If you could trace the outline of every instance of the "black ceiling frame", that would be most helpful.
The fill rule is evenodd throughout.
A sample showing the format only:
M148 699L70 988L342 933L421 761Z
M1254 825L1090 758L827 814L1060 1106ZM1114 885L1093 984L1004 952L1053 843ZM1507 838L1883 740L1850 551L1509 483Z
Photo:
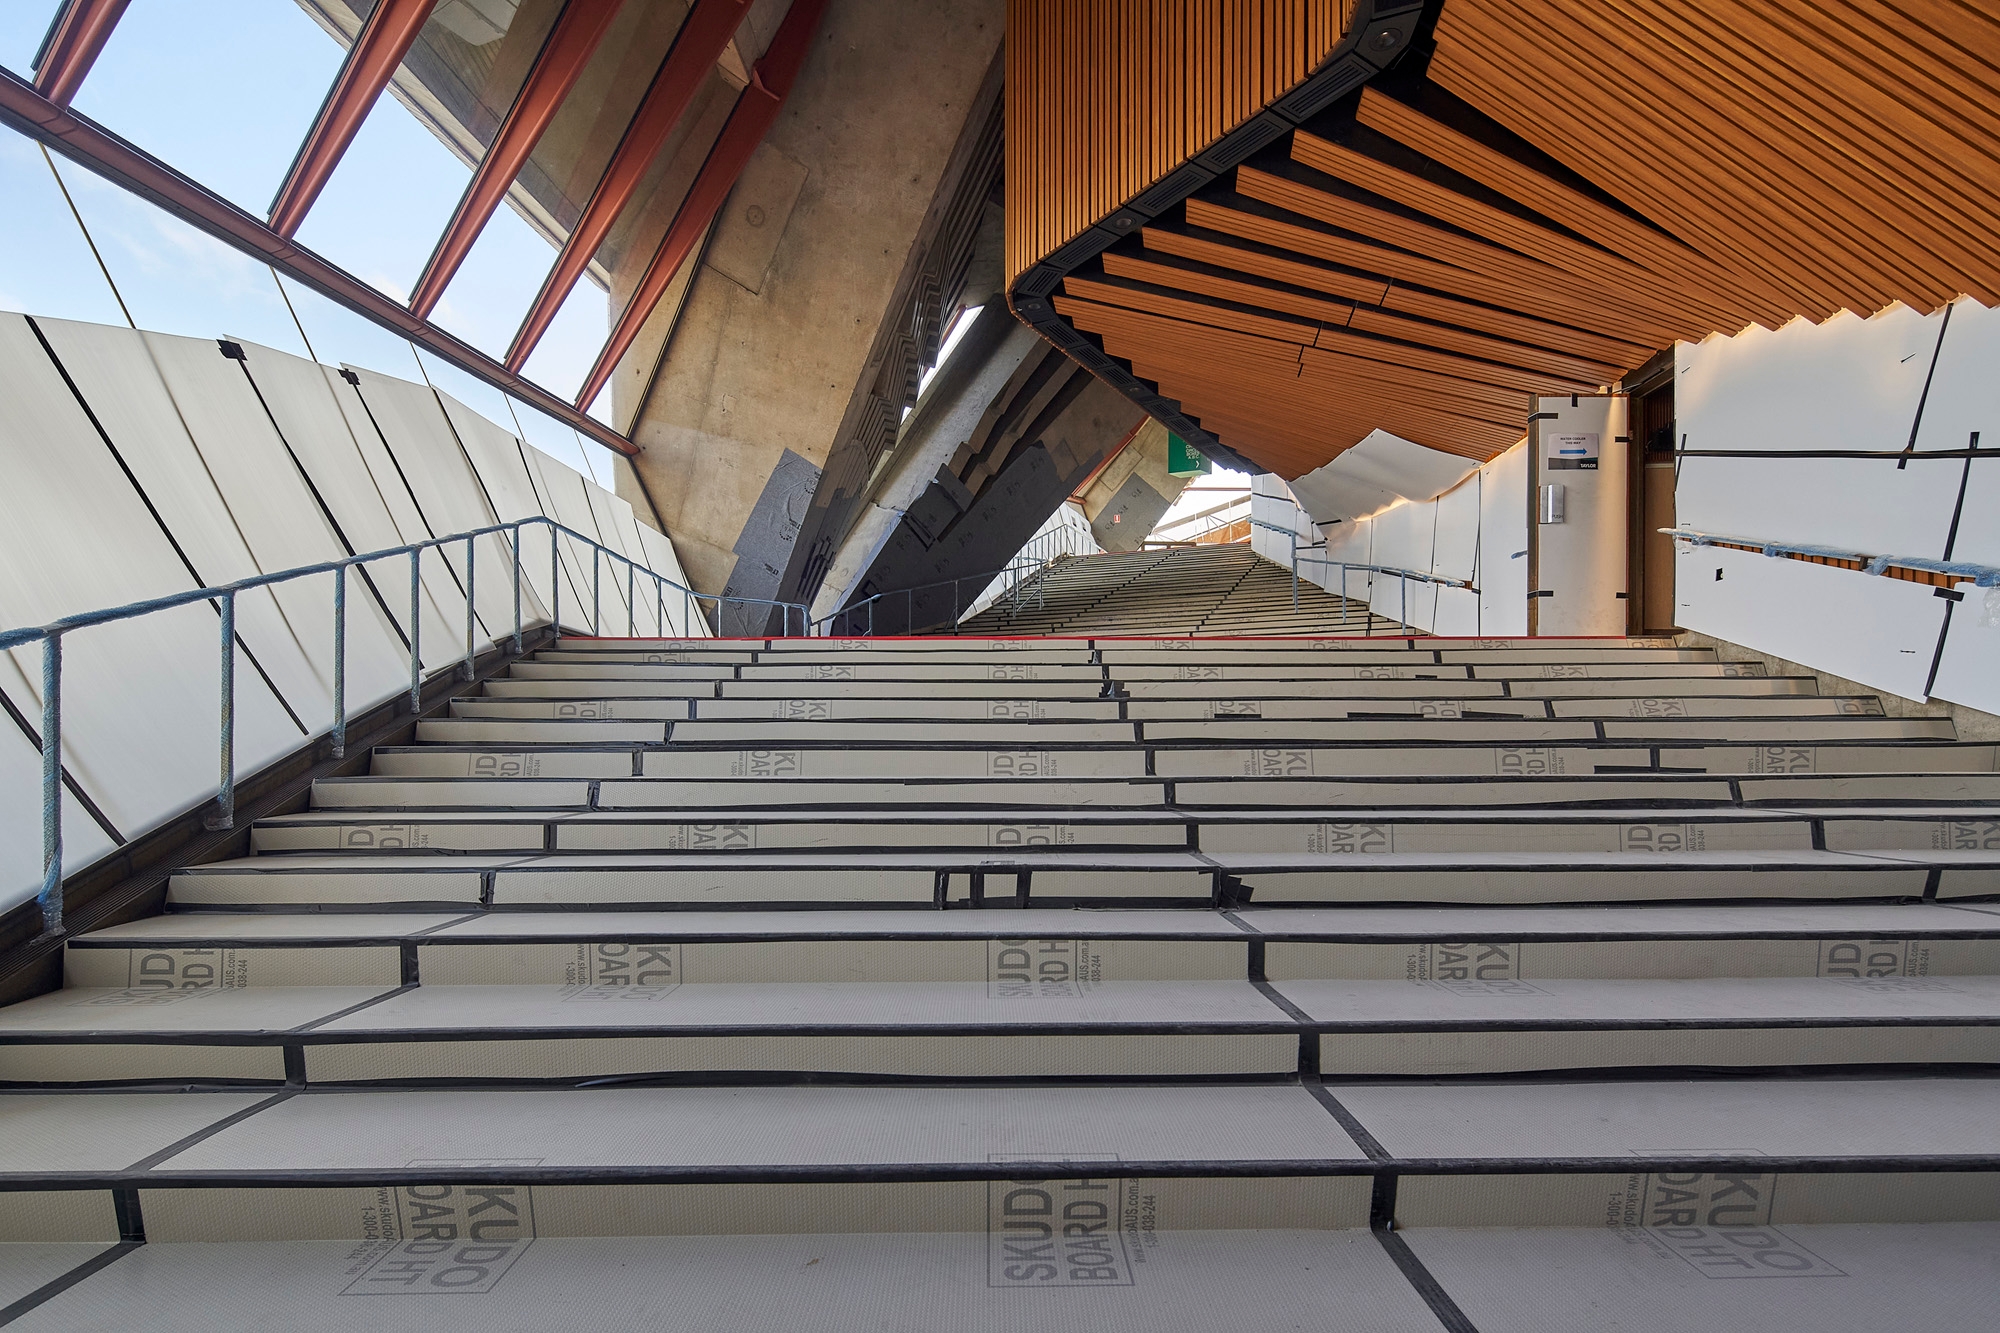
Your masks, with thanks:
M1326 60L1295 88L1021 274L1007 289L1010 309L1042 337L1219 465L1254 474L1267 470L1226 445L1153 385L1138 377L1130 363L1107 354L1099 337L1081 332L1057 313L1050 298L1066 276L1085 267L1105 250L1178 207L1198 191L1281 138L1316 118L1337 101L1354 95L1376 75L1392 67L1427 34L1427 0L1358 0L1354 24Z

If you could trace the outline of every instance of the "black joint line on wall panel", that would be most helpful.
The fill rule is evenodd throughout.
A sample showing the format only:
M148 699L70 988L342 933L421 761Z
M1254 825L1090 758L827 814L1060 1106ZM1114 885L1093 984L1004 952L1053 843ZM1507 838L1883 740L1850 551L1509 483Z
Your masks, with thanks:
M1949 636L1956 606L1963 594L1947 598L1941 623L1922 696L1927 701L1930 697L1942 664L1942 658ZM1942 595L1949 590L1938 588L1936 592Z
M1907 454L1914 452L1934 374L1955 305L1955 303L1946 306L1923 387L1915 413L1909 437L1903 452ZM1898 460L1897 467L1898 471L1906 469L1908 458Z
M61 768L61 779L63 786L107 836L122 847L128 840L94 801L64 764ZM4 710L33 749L39 752L41 745L40 731L27 718L4 691L0 689L0 710Z

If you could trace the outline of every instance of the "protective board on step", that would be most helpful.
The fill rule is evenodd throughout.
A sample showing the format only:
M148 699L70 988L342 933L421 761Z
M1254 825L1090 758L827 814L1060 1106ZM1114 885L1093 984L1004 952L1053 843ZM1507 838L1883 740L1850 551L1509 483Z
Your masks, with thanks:
M24 1331L127 1326L147 1320L164 1333L234 1327L286 1327L304 1333L348 1333L357 1317L418 1324L449 1333L517 1324L557 1328L575 1314L577 1291L589 1291L595 1321L682 1333L710 1329L721 1310L747 1327L781 1328L809 1308L821 1333L873 1333L887 1316L909 1327L977 1333L1016 1333L1025 1326L1078 1327L1111 1321L1150 1333L1214 1333L1292 1325L1363 1333L1432 1333L1438 1321L1367 1231L1145 1231L1148 1185L1126 1195L1133 1217L1130 1241L1122 1221L1111 1263L1012 1264L1005 1196L978 1195L986 1221L979 1229L926 1235L834 1234L618 1239L548 1239L510 1243L469 1283L447 1293L430 1262L416 1267L417 1283L371 1283L371 1274L412 1271L396 1240L146 1246L24 1317Z
M1541 978L1618 979L1691 979L1711 977L1905 977L2000 974L2000 940L1845 937L1831 933L1823 938L1774 940L1762 938L1684 940L1668 938L1556 942L1526 941L1488 936L1461 942L1426 941L1400 944L1320 943L1274 940L1265 943L1265 975L1270 979L1336 978L1462 982L1533 980Z
M649 778L746 778L807 780L833 778L936 778L1034 780L1061 778L1140 778L1146 776L1145 754L1136 748L1089 750L995 749L986 750L874 749L846 747L833 749L785 748L733 750L649 750L642 753L640 775Z
M978 721L925 721L918 726L903 719L866 720L851 722L815 719L692 721L677 725L672 736L676 744L760 744L794 742L872 742L878 744L974 744L1011 743L1031 747L1043 744L1098 745L1126 744L1136 739L1132 724L1113 721L1064 721L990 715Z
M1862 1158L2000 1155L2000 1127L1989 1112L2000 1084L1990 1078L1890 1078L1863 1080L1790 1079L1387 1086L1329 1086L1329 1090L1393 1157L1405 1159L1518 1159L1526 1163L1596 1159L1673 1158L1702 1154L1711 1158Z
M1182 823L1109 823L1061 820L1044 823L921 820L878 821L858 819L745 820L738 812L723 812L711 817L683 823L626 818L589 820L556 826L556 849L564 851L615 851L648 850L721 851L945 847L1032 851L1061 848L1118 847L1164 849L1186 846L1186 828Z
M908 681L828 679L815 680L809 687L790 680L722 680L712 692L723 698L790 700L796 698L907 699L918 693L927 698L1013 699L1090 699L1098 697L1101 683L1090 680L1056 681L924 681L919 692Z
M761 1169L981 1165L998 1161L1077 1158L1176 1165L1209 1162L1362 1162L1363 1153L1312 1095L1300 1087L1041 1087L1010 1090L1004 1098L978 1088L826 1087L367 1092L294 1096L187 1147L154 1168L164 1173L406 1171L410 1162L442 1162L462 1153L466 1137L475 1137L504 1177L580 1168ZM1212 1133L1218 1123L1231 1126L1225 1142Z
M1976 1328L1987 1324L2000 1287L1991 1258L2000 1223L1963 1224L1746 1227L1413 1229L1404 1240L1480 1333L1530 1333L1599 1327L1609 1311L1632 1333L1681 1333L1690 1328L1755 1328L1770 1333L1801 1333L1881 1327ZM1498 1274L1531 1277L1526 1281L1495 1281ZM1560 1281L1531 1279L1560 1272Z
M233 943L113 948L72 948L65 952L64 985L69 988L152 989L163 990L289 986L373 986L387 990L402 981L400 950L393 945L343 947L319 944L305 948L239 947Z
M1154 767L1158 776L1176 778L1256 777L1285 778L1418 774L1463 776L1538 777L1593 773L1602 769L1651 767L1650 750L1550 745L1497 746L1472 744L1365 748L1332 747L1162 750L1155 755ZM1315 799L1303 792L1274 801L1278 805ZM1474 802L1492 797L1484 792L1460 797ZM1498 724L1460 724L1492 729ZM1468 735L1467 742L1483 738Z
M581 700L470 699L451 701L451 711L453 720L515 720L560 721L636 720L681 721L689 717L688 701L675 699L587 699Z
M979 982L996 995L1029 998L1040 993L1072 993L1114 981L1241 980L1247 976L1246 944L1240 941L1042 938L880 939L766 939L736 942L673 939L675 921L644 923L639 938L599 937L568 942L458 944L445 941L419 943L419 969L426 985L747 983L752 982Z
M1110 722L1121 716L1118 701L1105 699L915 698L896 700L798 697L783 699L703 699L695 709L700 720L706 723L734 721L927 721L940 720Z
M14 1092L0 1093L0 1115L9 1130L0 1143L0 1177L119 1171L164 1151L187 1138L249 1110L269 1098L267 1092Z
M848 869L808 866L748 865L736 868L670 869L627 869L608 863L589 868L501 871L494 876L493 904L519 906L616 903L693 904L776 904L821 905L871 903L929 904L935 899L935 873L919 867Z
M238 869L196 867L175 873L168 881L168 901L178 906L237 906L279 904L467 903L475 905L480 901L482 876L478 869L454 869L449 862L401 868L373 864L369 861L351 857L320 871L294 865L295 857L273 858L268 867L258 868L256 860Z
M878 663L868 660L797 666L789 664L789 660L756 664L740 669L743 680L784 681L898 680L916 682L946 681L1027 682L1078 682L1103 680L1101 667L1074 663L1017 663L1010 658L999 662L935 664L921 662L912 664Z
M1586 911L1479 907L1239 910L1230 914L1257 934L1275 938L1413 942L1484 939L1517 941L1780 938L1817 940L1868 937L1887 939L1924 939L1955 934L1971 937L2000 937L2000 923L1983 920L1984 913L1929 904L1776 904L1624 907L1609 904Z
M1785 1171L1752 1160L1742 1169L1718 1171L1674 1170L1674 1159L1693 1154L1658 1154L1642 1168L1618 1172L1545 1175L1513 1174L1401 1177L1395 1209L1399 1227L1521 1226L1638 1228L1695 1226L1752 1227L1868 1223L1930 1223L2000 1220L2000 1174L1977 1171Z
M750 778L677 781L662 779L601 783L596 804L603 809L710 809L736 807L897 805L990 807L1015 806L1054 809L1073 807L1158 807L1165 802L1165 788L1160 782L1111 780L1066 782L1024 778L995 782L972 780L946 782L763 780Z
M1248 899L1259 904L1365 902L1512 903L1606 903L1714 899L1752 899L1922 896L1929 874L1924 868L1856 859L1836 864L1798 853L1716 853L1705 864L1629 857L1582 869L1542 854L1496 854L1422 858L1432 863L1390 868L1369 853L1339 859L1350 864L1319 870L1244 870L1237 873Z
M0 1244L0 1302L8 1306L29 1299L42 1289L105 1254L117 1237L114 1223L110 1235L85 1238L56 1238L53 1232L24 1237ZM62 1198L56 1195L8 1196L9 1211L34 1209L41 1200ZM96 1196L103 1200L108 1216L109 1194Z
M1177 805L1192 808L1284 807L1289 806L1385 808L1469 808L1591 803L1628 803L1665 799L1685 802L1732 803L1737 799L1728 782L1704 782L1669 776L1629 779L1607 777L1567 779L1543 769L1508 782L1477 787L1459 781L1405 782L1362 776L1347 782L1322 782L1296 778L1280 780L1180 781L1175 784ZM1764 799L1782 799L1773 792Z
M1996 746L1952 743L1940 740L1924 745L1868 744L1850 745L1777 743L1751 746L1662 746L1661 767L1674 770L1750 774L1874 773L1893 774L1992 773L1995 768ZM1912 799L1924 794L1921 785L1909 789Z
M1357 743L1397 741L1422 743L1500 741L1541 742L1590 740L1598 737L1591 723L1538 718L1493 720L1454 718L1440 713L1404 721L1354 720L1244 719L1219 726L1209 722L1152 722L1144 727L1145 740L1159 742L1228 739L1253 740L1284 740Z
M1608 815L1595 820L1573 818L1561 821L1515 819L1502 822L1385 820L1204 823L1200 834L1203 851L1212 853L1443 854L1498 852L1612 854L1647 852L1812 850L1812 825L1802 818L1733 819L1708 821L1639 820Z
M1513 679L1507 687L1512 697L1568 699L1631 699L1636 706L1644 706L1647 701L1658 700L1663 704L1691 698L1728 698L1747 699L1766 696L1815 696L1818 692L1816 677L1743 676L1739 677L1679 677L1666 682L1655 679Z
M545 810L550 809L583 809L591 803L591 791L588 782L532 781L496 773L465 781L419 777L406 781L375 777L320 779L313 784L311 799L313 809L359 808L389 810L393 807L428 808L481 807Z
M372 754L371 772L375 777L490 778L508 782L539 778L595 778L630 777L633 773L633 749L630 744L620 748L587 749L549 747L541 751L492 748L482 746L450 747L438 743L412 748L379 747ZM509 804L539 804L526 787Z
M1197 734L1204 739L1224 739L1244 733L1238 720L1263 721L1294 719L1306 721L1377 720L1392 717L1492 720L1504 718L1546 719L1549 710L1542 701L1514 701L1495 698L1378 698L1355 700L1252 699L1165 700L1132 702L1126 709L1133 720L1184 723L1202 721L1216 724Z

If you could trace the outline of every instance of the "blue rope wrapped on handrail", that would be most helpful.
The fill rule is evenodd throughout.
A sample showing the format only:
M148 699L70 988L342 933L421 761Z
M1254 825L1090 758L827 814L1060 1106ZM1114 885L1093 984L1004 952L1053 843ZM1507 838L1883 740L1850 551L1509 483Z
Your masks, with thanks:
M1969 581L1982 588L2000 587L2000 568L1973 562L1935 560L1923 557L1876 554L1816 544L1783 542L1756 538L1712 534L1683 528L1661 528L1659 532L1695 546L1727 545L1755 549L1770 557L1800 556L1860 562L1862 573L1883 577L1891 566L1942 575Z

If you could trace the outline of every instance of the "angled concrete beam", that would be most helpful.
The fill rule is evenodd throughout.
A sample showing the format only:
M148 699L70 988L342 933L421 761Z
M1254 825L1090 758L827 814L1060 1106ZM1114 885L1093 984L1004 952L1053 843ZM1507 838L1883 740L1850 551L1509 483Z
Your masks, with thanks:
M481 160L455 212L416 285L409 306L418 315L427 318L590 61L625 0L568 0L513 104Z
M75 95L127 7L130 0L69 0L58 20L36 71L35 89L57 105L67 105Z
M574 402L584 410L603 386L722 205L782 107L818 27L825 0L795 0L743 91L655 254Z
M660 68L508 350L505 363L513 371L523 366L605 238L610 232L748 10L750 0L700 0L685 21Z
M274 199L270 215L270 227L280 236L291 237L300 225L430 15L436 0L378 0L347 56L319 114Z

